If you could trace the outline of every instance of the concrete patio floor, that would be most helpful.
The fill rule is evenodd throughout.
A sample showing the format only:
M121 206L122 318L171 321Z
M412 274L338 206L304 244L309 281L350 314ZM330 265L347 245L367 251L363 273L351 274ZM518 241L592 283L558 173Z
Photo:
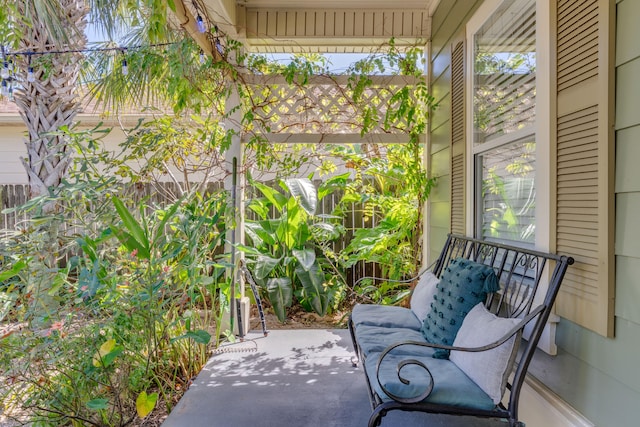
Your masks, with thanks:
M363 371L352 366L351 360L354 355L348 330L299 329L295 330L273 330L266 339L261 333L250 333L244 342L224 347L226 351L213 356L163 424L163 427L358 427L366 426L371 412ZM500 420L485 420L392 411L383 420L382 427L418 426L443 427L477 426L482 427L507 426Z

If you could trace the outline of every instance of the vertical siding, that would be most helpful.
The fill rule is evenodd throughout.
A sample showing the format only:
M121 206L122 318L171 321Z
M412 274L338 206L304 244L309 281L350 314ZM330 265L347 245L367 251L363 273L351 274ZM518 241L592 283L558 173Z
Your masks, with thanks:
M430 59L431 65L431 73L430 77L431 91L438 103L438 108L432 116L430 127L429 165L431 176L437 178L437 187L433 190L429 202L429 215L427 224L428 242L428 254L430 262L438 255L444 243L446 236L451 230L451 132L452 126L450 118L451 108L451 44L457 38L475 9L481 4L481 0L459 0L441 2L432 19L432 30Z
M548 376L544 378L544 382L597 426L637 425L639 414L637 404L640 400L640 371L636 365L640 351L640 228L637 223L640 216L640 169L637 164L640 157L640 89L640 43L640 25L640 0L621 0L617 3L616 42L616 110L615 132L616 156L615 189L616 221L615 242L616 282L615 305L615 338L608 339L563 319L559 324L557 338L560 351L558 358L547 362L544 368Z

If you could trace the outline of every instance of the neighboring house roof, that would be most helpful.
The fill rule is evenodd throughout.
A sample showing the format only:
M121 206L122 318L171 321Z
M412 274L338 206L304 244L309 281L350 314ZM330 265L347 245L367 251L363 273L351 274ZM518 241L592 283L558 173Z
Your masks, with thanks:
M77 116L77 120L87 124L96 124L100 122L104 122L108 124L115 124L115 115L100 110L96 105L94 101L85 101L80 111ZM15 103L4 97L0 97L0 126L5 125L22 125L23 121L19 113L19 109ZM119 122L134 123L138 118L150 116L151 115L142 113L132 107L122 109L117 115Z

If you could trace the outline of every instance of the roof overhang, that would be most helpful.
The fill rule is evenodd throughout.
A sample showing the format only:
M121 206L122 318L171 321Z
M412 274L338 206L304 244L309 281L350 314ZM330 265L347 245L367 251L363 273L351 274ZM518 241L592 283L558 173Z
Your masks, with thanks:
M413 46L426 43L431 34L431 15L440 0L399 0L392 2L388 0L322 0L312 1L290 0L196 0L210 21L211 26L216 25L222 32L243 43L248 52L369 52L394 39L396 46Z

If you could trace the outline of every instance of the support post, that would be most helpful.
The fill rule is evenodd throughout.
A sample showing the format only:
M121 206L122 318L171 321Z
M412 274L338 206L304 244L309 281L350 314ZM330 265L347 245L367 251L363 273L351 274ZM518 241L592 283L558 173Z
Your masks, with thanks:
M245 296L245 290L236 266L239 255L235 245L244 243L244 189L245 185L243 169L243 151L240 125L242 114L239 108L235 108L240 104L239 95L234 85L230 92L230 96L227 102L227 111L232 112L228 117L226 124L226 130L232 132L231 145L225 154L227 172L224 184L225 191L229 191L234 220L227 232L225 248L226 253L230 254L231 261L234 266L231 272L231 299L229 324L233 333L238 334L241 338L249 332L249 315L250 305L249 298ZM240 297L236 299L236 292L239 287Z

